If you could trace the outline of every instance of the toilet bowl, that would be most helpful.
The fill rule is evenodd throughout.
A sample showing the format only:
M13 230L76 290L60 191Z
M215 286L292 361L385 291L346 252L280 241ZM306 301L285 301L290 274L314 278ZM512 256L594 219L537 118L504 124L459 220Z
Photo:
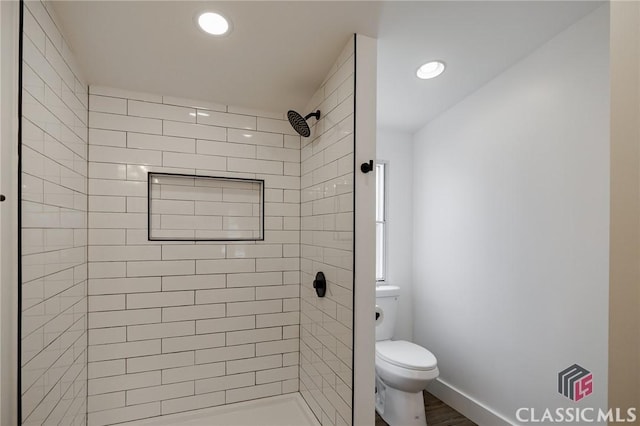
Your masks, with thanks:
M426 421L423 396L422 392L430 381L438 377L439 373L435 356L425 348L410 342L399 340L391 340L394 325L399 293L399 287L393 286L377 286L376 291L376 298L377 304L375 364L376 380L376 412L391 426L426 426Z

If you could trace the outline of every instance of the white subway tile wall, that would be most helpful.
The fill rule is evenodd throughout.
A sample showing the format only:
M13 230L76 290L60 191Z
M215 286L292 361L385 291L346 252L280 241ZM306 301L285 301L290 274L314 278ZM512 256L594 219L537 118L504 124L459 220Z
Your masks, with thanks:
M300 346L300 391L307 403L323 425L352 425L352 352L353 330L352 323L353 301L353 240L354 84L354 43L353 38L346 46L304 112L321 110L321 119L313 125L311 137L302 140L301 161L301 229ZM324 272L327 282L327 296L319 299L311 285L318 270ZM276 323L286 318L272 316L261 319L267 324ZM264 380L269 374L256 377Z
M105 425L298 391L300 282L300 140L281 114L263 112L198 101L91 86L89 104L89 330L89 380L88 425ZM148 172L189 174L264 180L265 209L264 241L225 242L147 241L147 176ZM219 216L218 230L255 230L255 188L232 191L181 191L179 183L169 188L171 197L151 209L160 216L165 234L183 237L185 230L211 229L211 216Z
M21 342L22 346L22 420L25 425L55 424L86 425L87 377L87 145L88 101L87 86L78 70L70 49L62 36L53 13L47 4L37 1L25 1L24 8L22 155L22 312ZM109 307L119 301L104 299L100 304Z

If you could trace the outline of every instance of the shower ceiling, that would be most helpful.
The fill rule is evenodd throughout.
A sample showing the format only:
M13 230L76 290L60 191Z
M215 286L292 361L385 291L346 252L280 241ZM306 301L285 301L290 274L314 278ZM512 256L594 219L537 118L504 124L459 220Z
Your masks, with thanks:
M602 3L593 1L431 2L301 1L297 2L247 1L219 2L163 1L54 1L54 8L61 22L63 32L73 48L89 82L93 84L199 99L272 111L302 110L322 81L330 65L353 32L379 38L378 67L378 123L384 127L413 132ZM209 37L195 26L195 16L206 9L219 12L233 21L233 32L222 38ZM447 62L447 72L436 80L422 81L415 78L415 69L432 58Z

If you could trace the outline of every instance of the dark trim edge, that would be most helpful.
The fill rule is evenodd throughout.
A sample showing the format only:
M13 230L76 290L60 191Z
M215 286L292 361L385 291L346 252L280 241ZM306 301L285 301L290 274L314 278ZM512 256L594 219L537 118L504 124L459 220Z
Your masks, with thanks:
M354 414L355 410L355 356L356 346L355 337L356 315L356 295L357 291L356 282L356 194L357 182L356 175L358 169L356 165L356 158L357 136L356 132L357 108L357 43L357 33L353 33L354 43L354 82L353 105L353 115L354 119L353 134L353 172L354 176L353 180L354 184L353 189L353 240L352 273L353 285L352 308L352 361L351 365L352 371L352 389L351 412L351 423L354 424L355 418Z
M19 34L18 38L19 42L18 69L18 150L17 205L18 209L17 214L17 224L18 228L17 249L18 264L17 273L17 329L17 417L18 425L22 425L22 346L21 342L22 338L22 282L23 278L22 251L22 129L23 111L22 106L23 100L22 96L23 78L23 48L24 26L24 0L20 0L19 5Z

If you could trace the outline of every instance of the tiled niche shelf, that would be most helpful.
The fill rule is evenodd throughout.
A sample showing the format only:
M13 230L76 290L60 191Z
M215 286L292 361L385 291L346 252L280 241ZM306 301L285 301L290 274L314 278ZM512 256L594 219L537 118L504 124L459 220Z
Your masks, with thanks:
M264 180L165 173L150 173L148 175L148 240L153 241L264 241Z

